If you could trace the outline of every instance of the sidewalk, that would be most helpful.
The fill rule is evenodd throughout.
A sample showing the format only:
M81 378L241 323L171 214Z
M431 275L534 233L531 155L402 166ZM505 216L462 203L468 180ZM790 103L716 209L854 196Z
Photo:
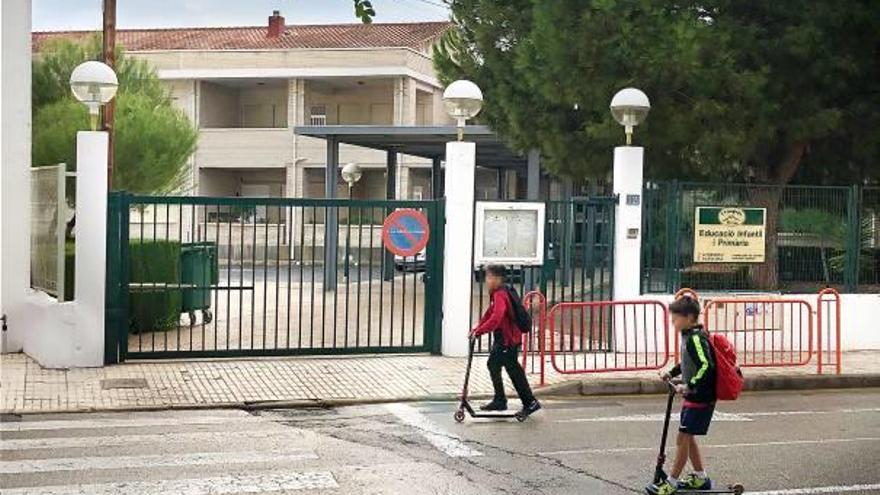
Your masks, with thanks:
M6 354L0 360L0 413L35 413L164 408L265 406L275 402L291 405L408 400L449 400L459 396L466 359L419 355L388 355L384 356L260 358L228 360L174 361L129 363L101 368L62 370L45 370L24 354ZM625 393L618 385L623 381L635 382L656 377L656 372L610 373L569 376L549 374L547 391L578 393L588 390L585 384L607 385L608 392ZM846 352L843 359L843 373L850 375L880 376L880 351ZM815 373L814 365L799 368L747 369L747 377L804 377ZM484 396L492 390L485 368L485 357L475 357L471 385L471 395ZM537 375L529 375L533 384L537 382ZM570 384L577 384L576 390L571 390ZM593 387L593 391L605 389Z

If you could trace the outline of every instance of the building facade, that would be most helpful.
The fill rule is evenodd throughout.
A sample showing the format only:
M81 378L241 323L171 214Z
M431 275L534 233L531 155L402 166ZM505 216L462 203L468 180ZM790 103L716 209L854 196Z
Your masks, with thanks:
M275 197L324 197L325 191L326 143L322 140L293 134L294 127L306 125L446 125L452 123L442 106L443 89L434 72L430 50L450 24L443 22L389 24L289 25L276 10L264 26L251 27L120 30L116 38L129 56L148 61L168 88L176 105L190 118L199 131L198 148L191 160L192 172L185 194L208 196ZM365 174L351 194L356 198L385 198L385 156L383 152L351 146L341 146L339 163L358 162ZM431 197L431 163L423 158L399 156L395 198L418 199ZM495 199L497 192L497 179L491 170L480 174L478 197ZM34 33L34 50L53 37L80 38L90 35L85 32ZM347 186L338 179L339 197L347 197ZM257 216L271 216L272 212L257 212Z

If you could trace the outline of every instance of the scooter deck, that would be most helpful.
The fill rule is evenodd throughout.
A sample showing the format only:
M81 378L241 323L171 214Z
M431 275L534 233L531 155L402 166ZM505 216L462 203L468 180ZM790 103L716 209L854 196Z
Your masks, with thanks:
M740 495L744 493L744 487L740 484L733 484L735 485L730 485L725 488L716 488L708 490L684 489L679 489L674 492L676 494L729 494ZM649 495L653 495L651 491L646 489L646 493Z
M466 413L473 418L506 419L510 419L514 418L521 422L525 420L526 416L520 412L505 412L501 411L497 412L485 412L476 410L466 401L464 401L454 415L455 422L463 422Z

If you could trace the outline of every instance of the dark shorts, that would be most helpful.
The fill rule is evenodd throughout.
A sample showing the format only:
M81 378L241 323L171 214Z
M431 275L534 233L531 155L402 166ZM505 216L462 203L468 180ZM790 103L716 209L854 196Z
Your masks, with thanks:
M703 408L690 407L686 406L682 407L680 418L680 432L698 436L706 435L710 425L714 410L714 404Z

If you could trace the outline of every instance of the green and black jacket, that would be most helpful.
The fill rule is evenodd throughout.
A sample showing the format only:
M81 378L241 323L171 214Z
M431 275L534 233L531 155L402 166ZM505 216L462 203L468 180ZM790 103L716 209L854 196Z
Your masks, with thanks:
M681 346L680 350L681 362L674 366L670 373L674 377L682 374L682 381L690 388L684 397L687 402L702 404L710 404L716 401L716 366L714 357L708 340L708 336L701 324L681 332Z

